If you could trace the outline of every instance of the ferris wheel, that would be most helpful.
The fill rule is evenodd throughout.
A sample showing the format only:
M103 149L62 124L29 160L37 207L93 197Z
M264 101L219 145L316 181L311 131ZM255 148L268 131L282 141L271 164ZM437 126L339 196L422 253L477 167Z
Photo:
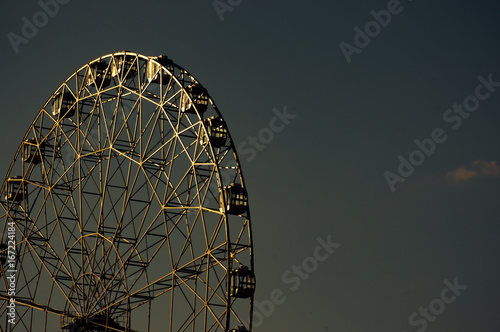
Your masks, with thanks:
M16 153L1 189L0 285L0 330L5 331L251 331L255 280L250 215L247 192L235 148L226 124L206 89L188 72L164 56L150 57L130 52L118 52L98 58L81 67L59 86L35 117Z

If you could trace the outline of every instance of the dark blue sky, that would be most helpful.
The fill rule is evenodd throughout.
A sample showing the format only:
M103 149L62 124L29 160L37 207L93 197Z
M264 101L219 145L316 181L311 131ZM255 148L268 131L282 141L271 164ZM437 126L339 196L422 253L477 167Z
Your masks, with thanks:
M0 121L0 173L5 174L23 136L37 112L61 83L82 65L105 54L128 49L145 55L167 55L196 76L216 101L237 144L249 141L270 125L277 109L295 116L251 159L250 154L239 151L250 197L258 284L256 300L263 318L256 331L498 331L498 300L499 296L500 49L497 42L500 31L499 6L495 1L220 1L238 4L224 13L222 22L211 1L70 1L29 37L23 36L23 16L29 21L42 9L36 1L11 2L2 6L2 121ZM371 23L370 43L352 54L349 64L339 45L343 42L355 47L355 26L364 31L367 23L376 20L371 12L390 9L394 12L385 27ZM414 140L429 142L433 131L440 128L447 140L435 144L433 152L413 153L417 165L407 178L398 172L399 156L408 161L413 151L419 151ZM319 237L342 245L323 262L314 257ZM274 290L281 290L286 298L272 309L267 306ZM27 39L16 45L9 41L9 32ZM403 182L394 180L392 191L384 175L387 171ZM443 291L456 281L468 289ZM452 111L455 104L469 103L463 113ZM432 305L427 318L420 310Z

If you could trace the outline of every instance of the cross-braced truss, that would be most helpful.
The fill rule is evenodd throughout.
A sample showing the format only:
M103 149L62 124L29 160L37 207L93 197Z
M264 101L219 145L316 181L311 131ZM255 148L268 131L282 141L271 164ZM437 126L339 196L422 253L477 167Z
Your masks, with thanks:
M0 301L0 329L7 331L226 331L235 326L250 328L254 287L252 245L247 195L235 149L225 123L208 93L194 77L165 57L148 57L128 52L119 52L94 60L77 71L60 86L36 116L16 154L2 187L0 203L3 209L0 244L1 276ZM12 324L9 306L12 296L9 292L9 265L15 268L15 318ZM15 228L15 261L9 260L8 249L9 225Z

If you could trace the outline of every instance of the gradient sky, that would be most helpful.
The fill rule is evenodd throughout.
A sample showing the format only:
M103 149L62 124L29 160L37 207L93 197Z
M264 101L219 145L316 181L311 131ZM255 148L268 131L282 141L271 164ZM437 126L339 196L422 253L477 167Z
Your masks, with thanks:
M8 37L9 32L22 35L23 17L31 21L41 7L35 0L4 3L1 10L2 116L0 123L0 174L5 174L18 146L35 115L59 85L84 64L100 56L117 51L128 50L147 55L166 55L195 75L218 105L238 146L270 125L275 109L297 115L249 162L249 154L239 153L250 197L254 237L258 303L265 305L276 288L286 297L254 331L325 331L346 332L373 331L394 332L423 330L423 324L410 325L409 316L425 307L440 297L446 280L467 286L424 330L444 332L499 331L500 270L498 266L500 219L499 188L500 154L500 87L479 103L478 109L453 130L454 123L443 119L446 111L476 92L480 76L500 83L500 49L498 45L500 5L493 1L457 1L401 0L397 14L347 63L339 45L343 42L354 45L355 27L362 29L374 18L370 12L388 9L388 1L243 1L219 18L211 0L115 1L68 1L27 43L18 45L17 54ZM414 141L430 139L435 128L441 128L447 138L406 179L391 190L383 174L388 171L397 175L400 155L407 159L418 148ZM313 260L318 237L326 240L330 234L331 241L341 245L292 291L294 267Z

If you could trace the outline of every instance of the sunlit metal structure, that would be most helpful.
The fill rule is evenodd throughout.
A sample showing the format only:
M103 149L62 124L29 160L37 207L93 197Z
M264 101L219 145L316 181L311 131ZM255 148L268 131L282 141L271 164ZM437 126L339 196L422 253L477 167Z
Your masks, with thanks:
M251 331L255 280L250 215L247 192L233 141L223 118L206 89L187 71L164 56L150 57L130 52L119 52L98 58L80 68L58 87L35 117L15 155L1 189L0 285L0 329L6 331ZM8 323L9 301L7 273L8 224L15 225L15 266L17 271L15 283L15 324Z

